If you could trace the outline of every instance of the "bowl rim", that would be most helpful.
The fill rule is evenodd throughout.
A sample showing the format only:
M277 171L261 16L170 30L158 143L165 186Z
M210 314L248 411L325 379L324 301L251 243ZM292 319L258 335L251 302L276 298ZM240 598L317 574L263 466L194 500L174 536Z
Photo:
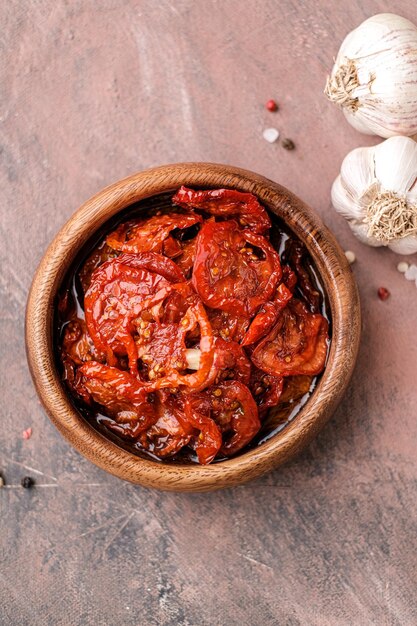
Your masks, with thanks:
M360 308L358 291L348 262L336 239L313 210L284 187L258 174L236 167L213 163L180 163L156 167L131 175L105 188L84 203L60 230L46 251L35 273L29 294L26 312L26 348L29 367L37 392L50 419L69 442L82 454L101 468L123 479L148 487L178 491L206 491L246 482L289 460L308 444L330 417L348 385L356 361L360 337ZM97 430L85 420L71 402L57 371L53 350L53 313L57 292L64 277L79 251L98 228L129 205L149 197L178 189L182 185L205 188L227 187L255 194L265 206L283 220L305 244L319 272L329 299L332 319L332 339L326 367L312 395L293 420L281 431L259 446L233 458L207 466L170 464L140 457L120 447Z

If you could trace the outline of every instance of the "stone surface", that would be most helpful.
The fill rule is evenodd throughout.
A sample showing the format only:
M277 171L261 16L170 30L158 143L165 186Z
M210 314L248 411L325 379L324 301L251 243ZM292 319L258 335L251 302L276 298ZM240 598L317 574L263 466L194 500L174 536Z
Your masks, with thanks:
M283 626L416 625L416 558L412 548L416 533L416 355L417 289L397 273L398 257L389 251L362 247L330 205L330 186L347 151L379 141L356 133L323 95L326 74L345 34L375 12L395 11L417 22L415 1L354 0L344 4L328 0L237 0L85 1L11 0L1 3L0 120L1 197L0 300L2 413L0 425L0 468L6 483L0 494L0 623L9 626L128 625L278 625ZM293 463L245 487L210 494L181 495L152 492L116 480L80 457L58 434L40 407L26 366L23 335L25 303L33 272L54 233L83 201L105 185L139 169L158 164L191 160L225 162L255 170L285 185L318 210L344 247L356 253L354 269L361 293L364 319L362 347L353 381L334 418L307 451ZM262 140L262 129L275 125L298 146L291 153ZM25 474L36 478L36 487L24 490L19 483ZM384 303L376 297L379 286L388 288L392 297ZM272 96L279 104L279 112L269 113L264 104ZM32 427L31 439L23 440L22 430Z

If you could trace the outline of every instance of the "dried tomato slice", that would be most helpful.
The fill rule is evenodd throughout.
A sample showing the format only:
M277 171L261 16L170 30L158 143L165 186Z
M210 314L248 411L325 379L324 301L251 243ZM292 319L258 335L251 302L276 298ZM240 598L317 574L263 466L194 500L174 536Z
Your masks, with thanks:
M252 316L262 304L270 299L282 274L279 257L271 245L263 236L239 229L237 223L232 220L219 223L206 222L199 233L197 240L197 250L192 279L193 286L207 306L224 310L237 315ZM260 256L254 253L259 250Z
M284 283L280 283L273 300L264 303L252 321L250 326L241 343L245 346L253 344L260 340L271 328L277 320L280 312L292 298L292 292L288 289Z
M141 322L142 328L139 329L139 337L137 341L138 353L138 357L147 365L147 375L149 380L153 380L159 378L167 373L177 372L183 372L187 369L186 350L186 346L185 342L186 332L182 330L181 324L172 323L164 324L157 322Z
M243 338L250 324L250 318L246 316L238 316L228 312L216 309L207 308L208 315L212 328L214 336L218 336L225 340L232 340L239 343Z
M200 464L208 464L213 460L221 448L222 442L222 436L220 431L214 420L209 416L210 410L210 402L201 402L201 398L196 398L190 395L185 399L185 414L189 424L199 431L199 435L195 439L194 447Z
M76 368L85 362L93 360L100 360L101 356L97 351L88 333L85 321L78 318L74 317L64 326L61 349L61 360L64 370L63 379L73 392L78 393L76 386Z
M70 359L75 365L82 365L85 361L98 360L98 355L95 349L95 347L88 333L86 324L84 320L77 318L72 318L64 328L61 351L62 351L62 355Z
M320 306L321 296L313 284L311 277L305 266L305 261L307 254L307 249L301 241L290 239L287 242L283 256L286 262L290 262L296 273L298 289L303 297L309 305L312 312L316 313L320 311Z
M182 274L172 261L154 253L142 255L124 255L106 262L96 269L92 276L92 281L85 297L85 314L88 331L98 351L106 354L108 365L116 365L115 355L128 355L130 368L133 374L137 372L137 350L132 335L134 331L133 320L137 318L143 309L150 306L150 296L155 304L173 289L171 283L161 275L161 271L171 279L178 279ZM159 271L150 271L143 266Z
M140 434L138 441L141 447L158 457L164 458L175 455L198 433L195 429L188 421L185 416L184 408L184 404L181 394L174 395L165 390L162 390L155 393L155 410L157 418L156 422L149 428Z
M247 386L237 381L225 381L216 387L213 391L214 398L212 402L212 416L219 427L223 434L223 443L220 451L227 456L233 455L247 445L260 429L260 422L258 412L258 408Z
M169 213L171 214L157 215L149 218L132 221L120 225L117 229L107 236L106 242L109 247L119 251L137 254L143 252L154 251L158 252L162 251L165 240L167 240L173 230L178 229L186 229L202 221L201 216L193 213L182 214L178 213Z
M198 390L205 388L210 383L209 375L212 369L214 356L213 345L214 341L210 324L202 302L197 299L189 307L179 324L156 324L149 327L149 342L139 344L139 353L143 361L148 364L149 371L148 375L153 389L183 386ZM188 334L194 331L199 327L199 346L200 350L198 370L192 373L187 373L186 346L185 340Z
M277 323L265 338L257 345L251 357L254 364L259 368L268 373L279 377L299 374L318 375L323 369L326 361L328 342L328 322L321 314L313 314L309 312L303 302L293 299L281 313Z
M164 255L171 258L175 258L182 254L182 249L181 245L178 240L171 236L169 236L163 243L162 250Z
M182 186L172 199L173 203L184 208L197 208L216 216L229 218L234 217L239 220L239 224L244 228L250 228L255 233L263 234L271 227L271 222L267 213L253 194L240 192L235 190L225 189L210 190L198 191Z
M84 293L86 292L91 282L91 277L95 269L105 262L115 257L119 254L104 242L102 242L90 255L84 263L79 273L80 282Z
M259 414L262 419L270 408L278 405L281 399L284 383L284 378L270 375L255 367L252 368L252 369L249 387L258 406Z
M175 262L158 253L152 252L145 252L138 254L123 254L117 257L117 262L139 269L145 269L160 275L170 282L175 283L182 283L185 279L184 274Z
M80 395L91 398L95 403L105 408L106 414L113 418L120 426L119 431L131 437L136 437L141 431L146 429L156 422L157 418L154 405L151 401L152 396L142 383L128 372L92 361L83 365L78 369L76 387Z
M249 384L251 373L251 363L240 345L233 341L226 341L218 337L214 341L214 356L212 368L209 377L209 385L216 384L226 379L235 379L246 385Z
M287 265L283 265L282 268L282 281L290 292L293 293L297 283L297 277L295 273L291 268L291 267Z
M184 273L188 277L193 267L195 259L197 242L197 238L181 243L181 255L176 258L176 262L178 266Z

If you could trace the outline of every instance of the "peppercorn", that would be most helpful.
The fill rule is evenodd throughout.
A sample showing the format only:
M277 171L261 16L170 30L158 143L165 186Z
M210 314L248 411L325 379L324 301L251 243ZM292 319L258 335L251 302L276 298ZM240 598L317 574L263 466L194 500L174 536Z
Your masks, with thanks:
M282 141L282 147L287 150L293 150L295 149L295 145L293 141L292 140L287 138Z
M383 301L387 300L390 296L390 292L384 287L380 287L378 290L378 295L379 299Z
M268 111L272 112L276 112L278 109L278 105L275 100L271 99L269 100L268 100L265 106Z
M22 478L21 483L22 487L29 489L29 488L33 487L35 483L34 479L28 476Z
M353 264L355 262L356 258L355 252L348 250L344 252L346 253L345 254L346 258L349 264Z

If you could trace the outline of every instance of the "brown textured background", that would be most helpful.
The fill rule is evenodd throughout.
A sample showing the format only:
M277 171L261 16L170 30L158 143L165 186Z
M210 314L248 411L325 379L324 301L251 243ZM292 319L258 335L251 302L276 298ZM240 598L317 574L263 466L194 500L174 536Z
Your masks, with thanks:
M330 207L329 188L348 149L376 141L355 132L322 94L326 73L344 35L372 13L391 10L417 21L416 1L337 0L163 0L121 1L8 0L0 4L0 156L1 230L0 265L1 382L0 467L7 486L0 491L0 624L15 626L85 625L277 625L282 626L417 625L416 596L416 452L417 418L416 366L417 290L395 270L399 258L389 252L362 247ZM318 210L344 247L355 251L358 258L354 268L361 294L364 320L363 343L352 385L334 418L309 449L294 463L246 486L213 494L185 495L152 492L120 482L84 460L65 443L41 410L27 371L23 338L24 307L33 272L50 239L79 204L106 184L150 165L187 160L221 161L254 170L285 185ZM262 140L262 129L273 125L298 144L292 154ZM24 491L18 484L25 474L37 478L36 489ZM271 115L262 106L272 96L280 102L280 112ZM393 295L384 304L375 296L378 286L386 286ZM31 425L33 437L24 442L21 430Z

